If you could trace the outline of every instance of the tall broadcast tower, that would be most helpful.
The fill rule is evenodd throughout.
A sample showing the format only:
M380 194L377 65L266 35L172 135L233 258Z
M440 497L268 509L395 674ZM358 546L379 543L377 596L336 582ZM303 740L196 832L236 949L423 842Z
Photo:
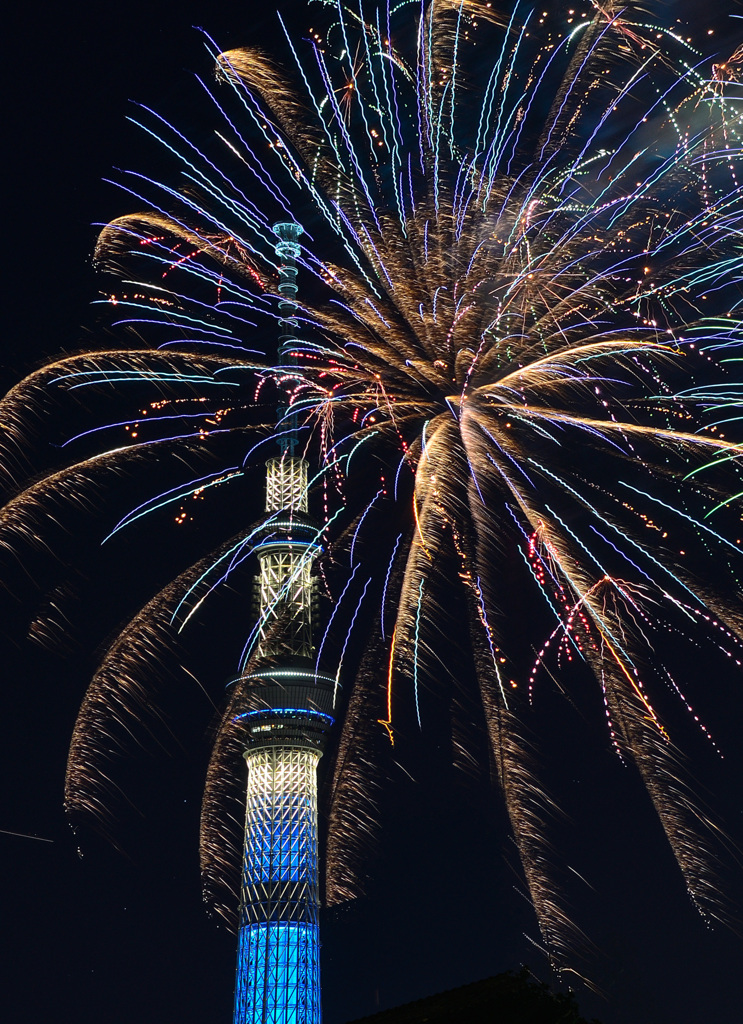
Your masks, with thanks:
M245 754L248 772L244 853L241 890L238 953L233 1024L320 1024L318 835L317 831L317 767L333 717L336 679L316 671L313 641L313 562L320 551L319 530L308 514L308 462L298 455L297 420L288 407L280 408L279 454L267 461L265 521L257 542L260 569L258 582L261 631L254 671L240 679L245 691ZM291 376L290 366L296 362L296 262L301 225L281 222L273 228L279 240L275 248L279 262L280 328L278 363Z

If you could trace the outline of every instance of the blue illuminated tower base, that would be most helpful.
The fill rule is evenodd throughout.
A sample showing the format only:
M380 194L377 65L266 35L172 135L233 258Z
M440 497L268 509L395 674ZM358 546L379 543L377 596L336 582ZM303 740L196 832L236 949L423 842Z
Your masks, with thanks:
M320 1024L319 930L317 925L297 922L275 922L270 924L254 924L241 928L238 949L238 966L235 1008L235 1019L265 1022L269 1024Z

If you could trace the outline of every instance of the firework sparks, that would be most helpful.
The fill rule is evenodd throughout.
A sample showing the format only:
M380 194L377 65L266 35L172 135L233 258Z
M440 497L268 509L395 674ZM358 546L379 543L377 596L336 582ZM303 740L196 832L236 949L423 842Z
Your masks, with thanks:
M4 401L3 465L17 492L2 512L0 540L9 549L36 534L49 496L78 502L116 467L209 454L209 467L127 509L106 531L117 532L167 506L182 509L208 492L224 494L287 424L265 426L254 413L281 392L320 468L310 487L324 506L330 587L349 565L329 627L345 655L349 633L368 628L374 594L381 601L345 717L332 785L327 890L331 901L355 895L364 873L360 849L374 821L377 787L371 750L380 734L396 741L395 708L408 699L423 726L442 628L441 582L449 573L464 594L479 697L523 868L545 941L559 963L569 944L569 917L556 900L545 823L554 806L531 762L528 721L541 676L583 661L595 675L614 748L641 774L695 903L706 915L722 913L713 878L714 837L695 801L663 710L656 636L692 620L737 664L742 656L741 556L733 508L743 492L743 449L733 437L741 390L721 359L733 360L739 344L741 194L738 184L741 119L728 95L739 83L740 49L716 63L627 3L603 3L560 26L517 5L436 0L371 11L337 7L327 29L298 44L286 33L291 72L257 50L215 51L220 86L204 84L222 124L216 138L227 148L224 169L160 117L144 111L142 124L181 162L181 188L127 173L122 184L150 210L113 221L101 234L97 258L126 279L110 303L121 325L153 337L160 347L69 356L20 383ZM71 812L102 810L109 737L141 713L148 667L179 641L194 613L250 556L258 524L201 558L152 599L113 643L87 693L73 738L67 789ZM141 406L127 418L82 429L68 444L111 443L23 485L33 473L39 414L52 395L70 403L86 392L122 391L131 383ZM300 262L309 283L290 365L279 367L253 347L275 329L272 220L289 215L302 220L309 235ZM237 686L219 726L204 805L203 863L208 887L217 888L231 861L225 846L239 753ZM514 630L501 568L515 553L523 570L519 589L531 592L552 626L523 645L524 623ZM219 462L225 438L242 443L243 461ZM244 669L264 627L258 623L245 650ZM698 718L670 675L674 695Z

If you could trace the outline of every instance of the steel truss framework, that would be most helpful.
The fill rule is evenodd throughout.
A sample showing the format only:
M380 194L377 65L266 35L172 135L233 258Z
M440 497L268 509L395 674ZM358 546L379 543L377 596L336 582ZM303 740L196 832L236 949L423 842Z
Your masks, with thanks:
M286 620L281 639L284 651L302 657L311 658L313 654L312 633L312 615L313 593L312 562L315 555L303 548L294 548L287 544L273 548L260 556L260 606L262 619L267 623L279 615ZM261 655L270 655L264 641L261 645Z
M317 765L320 755L318 751L304 748L268 747L250 751L246 755L248 775L245 848L242 896L244 922L267 921L279 916L284 920L300 920L316 922L319 902L317 851Z
M267 476L266 487L266 511L271 512L291 510L307 513L308 509L308 465L305 459L284 455L266 461Z

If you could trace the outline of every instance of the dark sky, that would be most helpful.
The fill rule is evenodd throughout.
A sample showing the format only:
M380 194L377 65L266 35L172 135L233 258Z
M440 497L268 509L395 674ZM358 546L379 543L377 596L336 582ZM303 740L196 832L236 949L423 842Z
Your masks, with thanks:
M0 904L5 940L0 966L0 1015L4 1021L35 1024L52 1019L89 1024L192 1024L230 1020L235 940L206 917L201 903L196 838L202 760L174 759L159 808L153 800L125 854L86 836L82 860L61 808L66 749L89 666L32 653L16 636L13 623L2 645L0 850L3 869ZM96 322L88 307L98 288L90 260L98 223L128 210L127 199L101 180L116 166L150 169L152 152L125 122L130 98L168 111L189 131L189 72L209 73L208 58L193 25L204 25L224 49L257 40L270 44L274 18L251 13L273 4L172 2L83 2L29 10L14 27L8 55L11 73L6 94L6 206L4 211L6 316L0 353L0 382L6 387L56 351L96 346ZM328 913L322 929L326 1024L333 1024L527 963L547 980L543 957L529 942L538 936L496 802L482 781L458 782L434 750L394 778L388 841L368 898L344 911ZM592 889L579 883L575 898L598 948L592 956L592 975L608 998L580 994L582 1010L608 1024L731 1024L739 1020L742 942L726 929L708 929L692 910L641 787L609 755L600 736L586 742L574 722L565 721L564 742L576 768L568 801L584 829L580 841L565 831L573 862L588 865ZM724 771L699 776L723 805L731 834L743 837L739 793L743 772L733 724L743 721L741 679L709 673L709 687L720 687L715 709L732 752ZM729 14L743 11L737 4L717 2L714 27L743 38ZM669 3L666 10L683 15L695 9L710 5ZM299 23L304 5L286 0L281 6Z

